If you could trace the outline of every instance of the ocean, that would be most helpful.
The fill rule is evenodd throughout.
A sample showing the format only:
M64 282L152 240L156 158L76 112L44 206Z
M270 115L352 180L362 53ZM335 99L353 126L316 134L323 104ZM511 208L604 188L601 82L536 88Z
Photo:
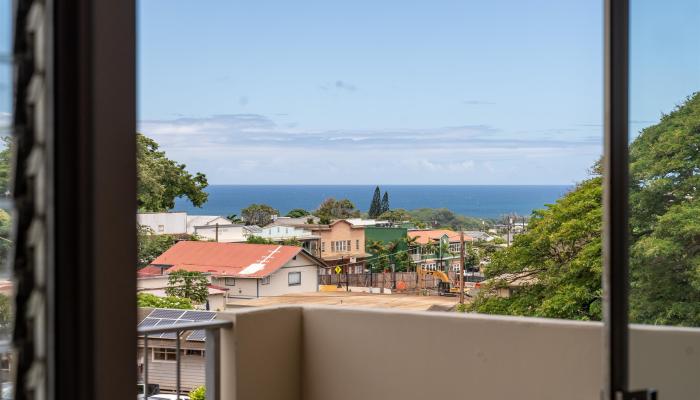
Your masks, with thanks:
M554 202L574 186L568 185L526 186L509 185L505 186L477 185L456 186L440 185L386 185L380 187L383 192L388 191L391 208L415 209L420 208L447 208L458 214L482 218L496 218L509 213L528 215L535 209L543 208L547 204ZM208 201L200 208L195 207L185 199L177 199L174 211L184 211L194 215L221 215L240 214L240 210L253 203L264 203L278 209L282 215L295 208L310 210L316 209L323 200L330 197L350 199L361 211L368 211L375 185L211 185L206 190L209 195Z

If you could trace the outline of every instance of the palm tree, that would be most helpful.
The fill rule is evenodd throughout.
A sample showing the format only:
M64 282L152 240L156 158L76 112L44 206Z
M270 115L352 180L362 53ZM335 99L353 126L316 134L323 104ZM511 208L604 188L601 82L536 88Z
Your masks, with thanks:
M396 268L395 263L396 257L395 259L394 253L400 248L401 240L393 240L386 244L385 248L388 253L388 255L392 269L392 289L396 289Z

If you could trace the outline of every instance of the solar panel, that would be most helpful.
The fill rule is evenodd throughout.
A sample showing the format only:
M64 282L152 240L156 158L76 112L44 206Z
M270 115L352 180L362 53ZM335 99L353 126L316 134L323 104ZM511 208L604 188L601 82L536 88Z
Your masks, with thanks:
M148 317L154 318L158 318L177 319L182 316L186 312L183 310L161 309L154 309Z
M180 323L186 323L212 320L216 317L216 313L211 311L186 310L154 309L139 325L139 327L158 326L167 326L176 325ZM204 341L206 336L205 330L195 330L185 340L200 341ZM172 339L176 339L176 333L165 333L149 335L154 338Z
M186 339L186 340L191 341L205 341L206 337L206 331L204 330L194 330Z
M185 319L190 319L194 321L206 321L214 319L216 316L216 312L202 311L188 311L180 318Z

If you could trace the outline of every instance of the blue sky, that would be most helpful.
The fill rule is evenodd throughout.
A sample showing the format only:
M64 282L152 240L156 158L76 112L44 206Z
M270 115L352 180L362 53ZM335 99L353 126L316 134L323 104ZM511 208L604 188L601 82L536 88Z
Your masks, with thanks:
M579 0L409 1L247 1L139 0L138 13L139 130L157 140L170 157L187 164L189 169L206 173L211 183L286 184L567 184L586 178L589 165L601 154L602 127L602 1ZM634 131L652 124L700 86L700 2L694 0L673 1L632 0L632 93L631 126ZM7 121L10 105L8 68L0 64L0 123ZM1 53L9 48L9 0L0 0Z

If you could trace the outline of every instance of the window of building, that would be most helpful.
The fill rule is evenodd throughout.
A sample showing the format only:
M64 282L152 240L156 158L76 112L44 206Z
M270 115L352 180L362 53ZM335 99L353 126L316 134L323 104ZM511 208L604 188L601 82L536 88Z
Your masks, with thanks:
M177 359L177 354L176 349L170 348L152 348L152 361L160 361L175 362Z
M164 232L165 228L164 230L164 225L158 225L158 232Z
M356 240L356 250L358 250L359 252L360 246L360 241L358 240Z
M235 286L236 284L236 280L235 278L227 277L224 279L226 287L227 286Z
M266 277L261 278L261 284L264 285L268 285L270 282L270 276L266 276Z
M288 275L288 285L291 286L300 285L301 283L301 272L289 272Z
M185 350L184 351L184 355L195 356L205 357L205 350L201 349L187 349Z
M321 244L321 251L324 252L325 252L325 241L322 241Z

